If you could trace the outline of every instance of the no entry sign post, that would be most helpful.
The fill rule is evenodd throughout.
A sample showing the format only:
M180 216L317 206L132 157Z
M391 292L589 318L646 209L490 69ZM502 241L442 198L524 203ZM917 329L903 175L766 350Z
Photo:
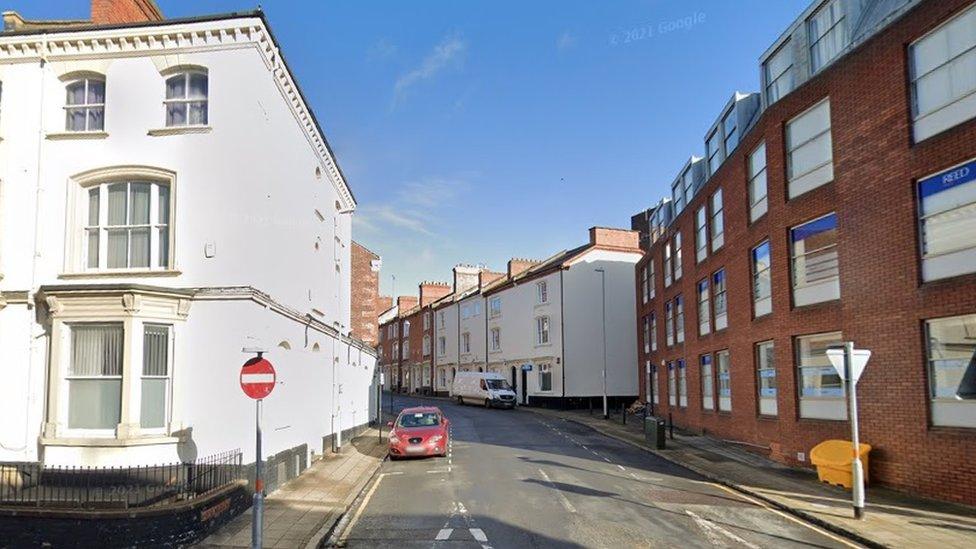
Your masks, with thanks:
M255 470L255 492L253 497L252 528L252 547L258 549L262 548L263 528L263 510L264 488L262 470L263 469L261 420L263 399L271 393L275 385L276 379L275 371L271 363L262 356L264 352L258 351L257 356L249 360L243 365L240 375L240 384L244 394L256 401L256 447Z

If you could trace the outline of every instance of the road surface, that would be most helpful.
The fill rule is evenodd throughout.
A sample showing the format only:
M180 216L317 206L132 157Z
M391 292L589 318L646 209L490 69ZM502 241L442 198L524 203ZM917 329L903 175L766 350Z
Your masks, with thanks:
M448 457L384 462L375 482L368 488L337 538L338 545L352 548L451 547L509 548L554 547L852 547L848 542L750 500L646 452L604 436L584 426L520 410L493 410L398 396L394 400L396 410L412 405L439 405L451 421L452 446Z

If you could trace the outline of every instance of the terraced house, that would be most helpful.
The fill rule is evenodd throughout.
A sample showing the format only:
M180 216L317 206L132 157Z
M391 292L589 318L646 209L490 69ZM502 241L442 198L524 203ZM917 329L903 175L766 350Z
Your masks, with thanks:
M809 465L809 449L825 439L850 437L844 389L824 353L830 345L849 340L874 353L859 384L861 440L872 445L871 480L937 498L975 503L976 402L955 400L956 389L976 350L976 85L976 5L970 0L817 0L760 57L760 92L733 94L704 137L704 154L687 162L674 181L671 195L633 218L646 252L637 267L639 361L636 373L642 396L682 427L741 442L789 464Z

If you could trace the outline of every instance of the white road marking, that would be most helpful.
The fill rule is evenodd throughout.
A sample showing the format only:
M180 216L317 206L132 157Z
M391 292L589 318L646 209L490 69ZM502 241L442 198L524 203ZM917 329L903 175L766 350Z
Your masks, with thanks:
M692 517L695 521L702 529L713 543L716 541L711 532L716 532L730 539L740 545L752 549L760 549L758 546L742 538L709 520L701 517L689 510L685 510L687 514Z
M397 474L395 473L381 473L377 478L375 483L372 485L350 521L345 527L339 541L340 546L343 546L346 541L346 536L351 533L383 478L389 474Z
M571 504L566 496L559 489L542 469L538 469L540 474L543 478L550 486L556 493L559 497L561 503L568 512L576 514L576 508Z
M625 467L621 466L622 465L617 464L618 469L622 471L626 471Z
M484 532L479 528L469 528L469 531L476 541L483 543L487 543L488 539Z
M448 540L453 532L453 528L445 528L440 530L435 538L436 541Z

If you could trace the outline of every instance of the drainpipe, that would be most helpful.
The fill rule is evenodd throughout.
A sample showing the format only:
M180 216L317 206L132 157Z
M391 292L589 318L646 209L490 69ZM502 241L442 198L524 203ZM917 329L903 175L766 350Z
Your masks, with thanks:
M560 268L560 320L561 358L562 394L563 404L565 404L566 390L566 374L565 332L564 295L564 270Z

